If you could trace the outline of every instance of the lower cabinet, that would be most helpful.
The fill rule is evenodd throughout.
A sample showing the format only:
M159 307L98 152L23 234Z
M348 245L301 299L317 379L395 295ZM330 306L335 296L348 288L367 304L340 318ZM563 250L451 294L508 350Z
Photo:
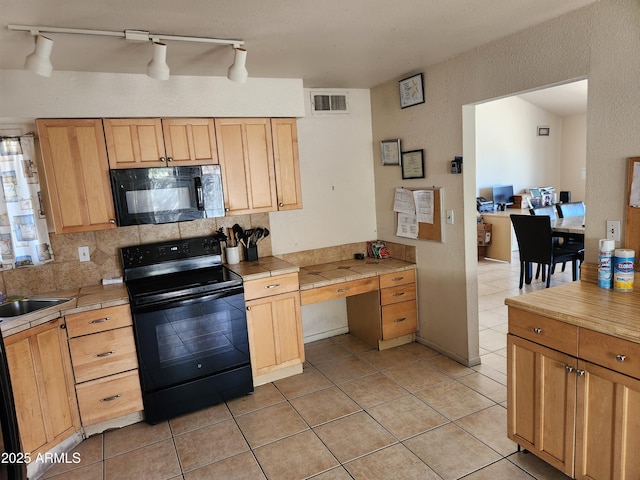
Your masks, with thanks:
M301 372L304 359L304 350L301 315L300 296L298 289L298 274L294 273L245 282L245 298L250 351L254 385L258 385Z
M69 337L68 341L75 381L75 386L82 425L87 426L114 419L127 414L143 410L142 398L138 370L138 365L130 310L128 305L121 305L66 316L67 328Z
M615 337L568 325L560 321L509 308L508 361L508 436L515 442L573 478L595 480L628 480L640 478L640 349L640 345ZM562 344L571 354L555 349ZM549 332L565 332L561 336Z
M36 454L45 452L72 435L80 429L76 400L64 327L64 322L61 318L5 338L6 354L14 397L22 451L30 454L34 459Z

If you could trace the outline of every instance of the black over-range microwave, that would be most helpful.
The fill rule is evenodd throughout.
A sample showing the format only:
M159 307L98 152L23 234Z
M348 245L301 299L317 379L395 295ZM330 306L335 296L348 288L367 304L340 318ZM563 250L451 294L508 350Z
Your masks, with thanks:
M221 173L219 164L198 166L121 169L111 169L111 179L116 211L117 222L119 226L169 223L224 216L224 204Z

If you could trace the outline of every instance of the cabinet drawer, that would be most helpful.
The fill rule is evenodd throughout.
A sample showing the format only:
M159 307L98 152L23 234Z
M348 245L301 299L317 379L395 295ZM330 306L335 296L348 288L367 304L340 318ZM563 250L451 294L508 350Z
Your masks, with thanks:
M111 330L86 336L69 339L69 346L76 383L80 383L101 377L137 368L136 350L132 326Z
M250 300L298 290L299 288L298 273L293 273L291 274L279 275L255 280L251 280L244 283L245 295L245 300Z
M578 327L556 320L529 312L509 307L509 333L573 356L577 356L578 350Z
M579 342L579 357L588 361L592 362L621 373L640 379L640 344L590 330L581 328Z
M384 274L380 275L380 289L398 285L411 283L415 283L415 269L411 269L398 272Z
M69 338L78 336L90 334L121 327L132 325L132 321L131 312L128 304L67 315L65 318Z
M408 283L410 284L400 285L388 288L384 288L380 290L380 299L381 305L385 305L407 301L416 299L416 288L415 283Z
M331 285L301 291L301 304L304 305L336 299L373 291L377 291L379 287L378 276L357 280L338 283Z
M382 334L383 340L385 340L412 333L417 332L417 310L415 301L407 301L382 307Z
M115 418L130 413L143 410L143 406L138 371L133 370L124 373L102 378L76 386L79 408L83 426L94 424Z

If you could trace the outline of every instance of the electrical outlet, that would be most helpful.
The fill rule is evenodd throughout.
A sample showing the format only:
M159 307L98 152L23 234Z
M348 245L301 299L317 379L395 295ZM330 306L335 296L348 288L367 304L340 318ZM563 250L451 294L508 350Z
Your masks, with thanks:
M446 220L447 224L454 224L454 211L452 210L447 210L446 213Z
M612 221L606 220L606 238L609 240L620 241L620 221Z
M89 247L87 246L81 246L83 247L78 247L78 251L79 259L80 262L86 262L90 261L90 254Z

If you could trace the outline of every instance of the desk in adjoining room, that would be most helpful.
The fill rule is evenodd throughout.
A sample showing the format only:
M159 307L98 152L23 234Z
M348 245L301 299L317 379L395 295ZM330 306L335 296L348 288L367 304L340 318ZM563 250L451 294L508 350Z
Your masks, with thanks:
M485 257L510 263L512 252L518 248L517 241L513 232L510 215L515 214L529 215L528 209L512 209L514 208L503 211L499 211L487 213L482 213L482 217L485 223L492 223L492 235L491 244L487 248ZM576 235L584 235L584 217L567 217L555 219L552 223L552 230L555 232Z

